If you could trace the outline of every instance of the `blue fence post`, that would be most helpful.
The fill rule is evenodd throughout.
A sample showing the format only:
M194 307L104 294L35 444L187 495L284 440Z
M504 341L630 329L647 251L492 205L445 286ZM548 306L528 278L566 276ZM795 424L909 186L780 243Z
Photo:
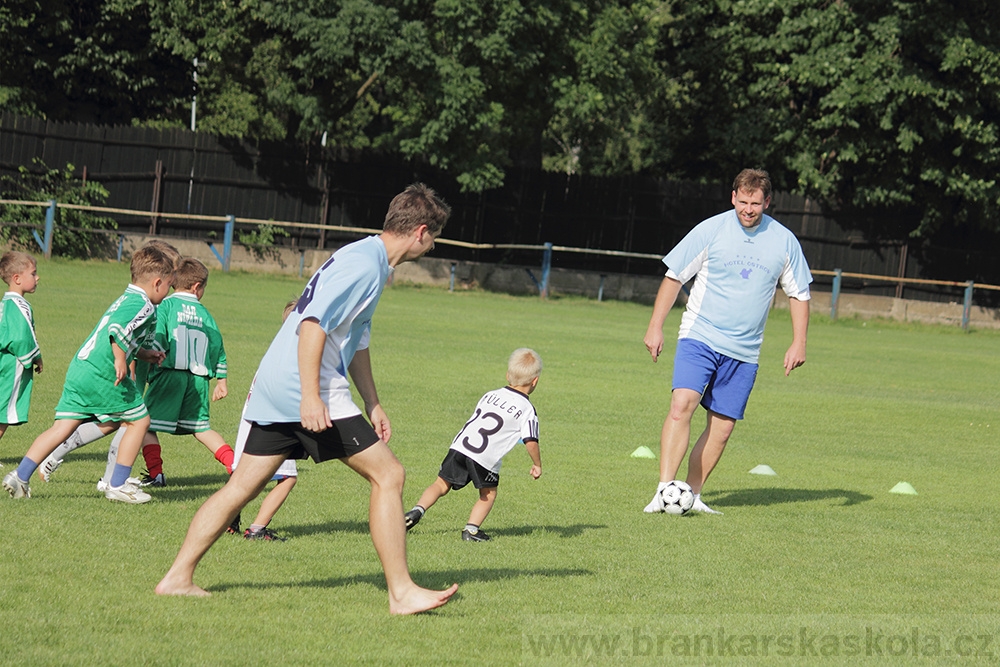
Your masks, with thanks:
M457 264L453 262L450 267L450 274L449 291L453 293L455 284L456 268Z
M603 298L604 287L606 276L607 275L601 274L600 277L599 287L597 297L598 302L602 302Z
M544 245L541 282L540 289L540 297L547 300L548 292L548 287L551 265L553 243L547 241Z
M51 259L53 230L57 208L57 203L55 199L51 199L46 214L46 218L44 234L44 240L41 246L45 259ZM38 241L37 234L36 235L36 241Z
M836 321L838 314L838 304L841 287L842 277L842 270L838 268L834 270L833 285L831 297L831 311L830 315L832 320Z
M123 254L124 234L119 234L119 238L117 252L117 261L121 264Z
M228 215L228 220L225 227L224 236L223 259L223 271L227 273L230 269L233 237L235 224L235 215Z
M974 280L968 280L966 284L963 309L962 322L962 328L967 331L969 327L970 316L971 312L974 284Z
M300 256L299 269L298 278L302 278L304 274L304 261L305 249L300 249Z

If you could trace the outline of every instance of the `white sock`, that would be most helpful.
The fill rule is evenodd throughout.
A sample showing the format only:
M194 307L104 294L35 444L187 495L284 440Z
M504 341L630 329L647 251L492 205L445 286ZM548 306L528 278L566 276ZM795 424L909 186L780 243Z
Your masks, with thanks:
M71 435L53 451L52 457L56 459L63 459L69 452L98 440L105 435L96 422L86 422L79 425Z
M423 507L417 505L413 507L411 511L418 511L420 514L421 518L423 517L426 511Z

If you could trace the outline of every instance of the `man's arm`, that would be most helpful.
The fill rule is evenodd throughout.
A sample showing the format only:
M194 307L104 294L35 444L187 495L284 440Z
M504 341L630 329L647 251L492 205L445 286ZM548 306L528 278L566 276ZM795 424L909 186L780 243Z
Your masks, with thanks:
M789 302L793 334L793 340L784 357L784 367L786 377L794 369L804 364L806 360L806 342L809 319L809 301L790 298Z
M327 405L320 396L320 368L327 335L316 319L306 318L299 324L298 361L301 389L300 419L303 427L309 431L321 432L332 426Z
M644 339L644 343L655 362L662 351L664 341L663 326L666 318L674 304L682 286L678 280L666 276L659 287L652 314Z
M391 436L391 428L389 420L380 404L373 376L369 350L365 348L356 351L348 370L361 397L364 402L365 411L368 415L375 432L383 442L388 442Z

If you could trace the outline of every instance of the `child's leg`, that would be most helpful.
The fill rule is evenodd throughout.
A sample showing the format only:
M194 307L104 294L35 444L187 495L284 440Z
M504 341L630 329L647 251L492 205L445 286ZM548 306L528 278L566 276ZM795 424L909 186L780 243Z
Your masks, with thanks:
M68 454L78 448L91 443L103 437L118 428L118 424L113 422L102 423L91 421L80 424L69 437L47 456L40 466L40 475L45 482L49 481L52 475L61 465Z
M194 437L211 451L217 460L224 465L230 474L232 471L234 453L231 447L225 441L222 436L213 430L210 429L202 432L195 433Z
M163 464L161 447L156 432L148 431L146 435L143 439L141 450L147 470L148 477L153 480L163 473Z
M281 506L296 483L297 477L287 477L277 482L279 483L266 495L251 528L260 527L266 527Z
M486 487L479 489L480 495L479 499L475 504L471 512L468 524L479 528L485 520L494 505L497 493L497 487Z
M75 429L80 425L81 420L66 419L68 420L56 420L52 426L37 437L28 450L17 469L17 476L23 482L28 482L30 477L35 471L40 463L61 443L72 434Z
M117 461L118 453L121 443L127 431L128 427L124 424L120 424L116 433L109 446L108 456L105 473L101 481L109 485L114 472Z
M8 424L0 424L0 438L2 438L6 430L7 430Z
M140 447L150 425L150 419L147 415L136 422L123 422L126 429L120 443L114 471L110 481L110 486L116 488L124 484L131 472L132 466L139 452Z
M439 499L445 495L450 491L451 487L450 483L438 476L435 481L425 490L418 501L417 505L426 511Z

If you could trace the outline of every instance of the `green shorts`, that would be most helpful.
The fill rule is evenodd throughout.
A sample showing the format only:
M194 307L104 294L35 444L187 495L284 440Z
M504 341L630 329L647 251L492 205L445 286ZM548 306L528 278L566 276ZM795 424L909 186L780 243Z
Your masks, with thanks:
M151 421L149 431L181 435L203 432L209 430L210 378L196 375L187 370L159 369L150 374L149 384L145 396L145 401L149 411Z
M143 418L148 414L141 394L130 377L123 378L116 386L112 380L88 374L86 366L71 364L68 370L62 394L56 408L55 419L76 419L86 421L96 418L99 422L132 422Z

